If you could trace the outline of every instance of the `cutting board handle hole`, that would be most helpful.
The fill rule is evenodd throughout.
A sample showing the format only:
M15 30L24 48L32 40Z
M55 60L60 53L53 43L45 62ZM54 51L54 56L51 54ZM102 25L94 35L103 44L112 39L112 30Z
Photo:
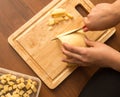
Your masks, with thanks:
M84 17L85 17L90 13L80 4L79 4L75 6L75 9Z

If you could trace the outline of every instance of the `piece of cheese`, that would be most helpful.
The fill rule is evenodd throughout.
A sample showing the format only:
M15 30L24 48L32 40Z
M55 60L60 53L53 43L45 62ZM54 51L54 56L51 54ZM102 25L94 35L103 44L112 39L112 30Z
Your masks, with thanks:
M58 9L54 9L51 14L52 17L61 17L66 15L66 10L62 8L56 8Z
M31 93L32 95L32 90L31 89L26 92L26 93L30 95Z
M10 78L10 79L14 81L18 78L14 75L11 75Z
M56 8L58 9L54 9L51 13L51 16L48 21L48 25L51 26L58 24L63 21L67 21L66 22L70 19L73 19L73 16L64 9L62 8ZM49 30L51 30L50 27Z
M48 22L48 25L51 26L55 24L55 20L52 18L50 18Z
M66 17L67 16L72 19L73 19L73 17L70 13L66 13Z
M19 95L23 96L21 95L23 95L25 91L21 90L19 93Z
M9 93L8 93L4 96L7 97L14 97Z
M3 78L1 81L2 84L5 84L6 82L5 78L4 80Z
M16 86L20 89L23 89L25 86L25 84L23 83L21 83Z
M13 81L8 81L8 83L11 87L12 86L15 84Z
M0 83L0 89L4 88L3 87L2 83L1 85Z
M74 33L67 35L60 36L59 39L62 43L66 43L70 45L75 46L86 47L86 44L84 38L85 40L85 35L81 33L77 32L75 33Z

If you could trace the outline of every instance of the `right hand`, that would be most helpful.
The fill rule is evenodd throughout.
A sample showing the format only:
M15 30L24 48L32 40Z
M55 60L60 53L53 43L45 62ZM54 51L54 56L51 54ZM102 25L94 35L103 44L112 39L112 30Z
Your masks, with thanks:
M87 29L84 30L102 30L113 27L113 26L117 25L120 21L120 11L118 12L119 9L115 6L114 2L113 4L106 3L103 3L96 5L91 11L88 15L88 16L84 18L84 22L87 28Z

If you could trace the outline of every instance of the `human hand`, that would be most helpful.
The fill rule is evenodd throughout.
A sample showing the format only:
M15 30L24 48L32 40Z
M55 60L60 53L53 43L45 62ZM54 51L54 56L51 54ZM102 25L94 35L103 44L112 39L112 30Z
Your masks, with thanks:
M102 30L113 27L113 26L117 25L120 21L120 12L118 8L117 4L120 3L120 2L119 0L117 1L116 2L112 4L106 3L102 3L95 6L88 15L88 16L83 19L85 20L83 20L87 28L88 29L84 29L85 31L90 30ZM119 5L120 7L120 4Z
M98 42L94 42L89 40L85 40L86 44L89 47L74 47L69 45L65 43L63 43L63 49L62 47L63 54L67 55L65 56L67 57L63 59L63 63L64 62L75 64L78 64L80 66L94 66L96 65L100 67L110 67L116 69L116 68L118 69L120 69L120 67L118 68L117 67L119 63L119 65L120 65L120 61L118 60L120 60L120 56L119 52L108 46L104 44Z

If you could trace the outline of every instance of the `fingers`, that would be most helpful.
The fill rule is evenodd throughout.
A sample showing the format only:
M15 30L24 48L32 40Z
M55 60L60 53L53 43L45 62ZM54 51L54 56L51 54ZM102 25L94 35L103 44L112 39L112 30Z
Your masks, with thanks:
M81 51L85 50L81 47L82 48L78 47L74 47L69 45L70 44L63 43L63 47L64 49L73 53L79 54L83 54L82 53Z
M86 25L90 23L87 17L84 17L84 22L86 26L88 26Z
M95 42L91 41L87 39L85 39L85 42L88 47L94 47L95 46Z
M85 27L83 27L83 31L85 32L89 30L88 26L90 22L89 21L87 17L86 16L83 20L85 25Z
M84 23L86 26L83 30L86 32L87 31L93 31L102 30L104 29L100 29L100 25L99 27L98 22L97 23L94 17L94 21L91 17L93 16L89 15L83 19Z
M86 53L85 50L86 48L75 47L71 47L71 46L67 44L63 44L64 46L62 49L64 56L65 54L67 58L63 59L63 62L65 62L79 65L80 66L84 65L85 61L84 63L84 54Z
M90 47L74 47L69 45L65 43L63 45L62 51L64 55L66 55L67 58L63 59L63 63L64 62L75 64L78 64L80 66L85 66L85 63L86 65L89 61L89 56L88 55L91 50L93 51L93 48L89 48L92 47L96 46L97 43L86 39L85 41L87 45L88 46Z
M62 48L62 51L64 55L66 55L70 59L70 58L74 58L79 60L81 60L81 56L78 53L75 53L68 50L69 48L68 47L64 46L65 48ZM77 52L76 50L75 52ZM70 49L70 50L72 50ZM67 49L66 48L67 48Z
M72 58L66 58L61 61L66 62L71 64L75 64L81 66L82 66L83 63L80 61L76 59Z
M86 51L91 48L88 47L95 47L100 44L97 42L91 41L87 39L85 39L85 44L86 42L87 47L77 47L71 46L65 43L63 43L63 51L68 51L75 54L79 55L83 55L88 52Z
M89 30L86 25L85 27L84 25L83 30L85 32L89 31Z

